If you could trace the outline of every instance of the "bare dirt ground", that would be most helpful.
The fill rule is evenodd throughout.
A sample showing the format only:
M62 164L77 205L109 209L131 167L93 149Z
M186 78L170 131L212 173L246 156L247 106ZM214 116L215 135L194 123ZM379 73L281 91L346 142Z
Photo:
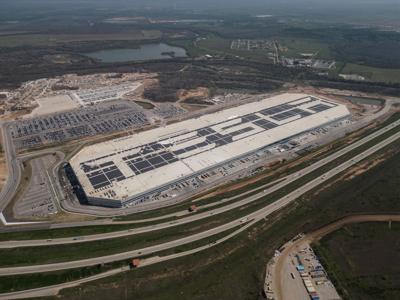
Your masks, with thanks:
M179 90L177 94L179 101L184 101L188 99L194 98L199 99L205 99L209 97L209 89L205 87L199 87L195 89L185 90L186 89Z
M373 158L355 165L336 178L336 179L326 183L321 187L316 190L312 195L315 196L332 186L333 186L339 182L349 181L373 168L391 157L397 153L393 149L389 149L383 153L375 156Z
M327 98L333 100L338 103L345 104L353 115L364 115L367 111L366 106L359 104L354 103L344 99L344 98L340 96L351 96L371 98L381 98L381 95L364 93L360 92L352 91L341 90L322 88L318 88L307 86L298 86L295 88L291 89L291 92L297 92L317 95L318 96ZM371 109L372 111L376 111L376 109Z
M1 150L0 155L0 191L4 185L7 178L7 170L6 163L4 155L4 154Z
M85 215L80 214L68 213L62 211L52 216L48 219L53 223L57 223L74 222L79 222L95 220L97 218L96 217Z
M189 112L192 112L197 111L203 109L204 109L205 106L201 105L191 104L183 103L179 103L178 105Z
M345 217L327 225L317 230L306 235L300 239L296 241L288 247L283 250L277 260L274 273L274 289L275 295L277 300L283 299L284 290L282 288L282 284L281 280L282 276L283 265L288 255L297 247L301 248L301 245L306 244L311 244L312 242L320 240L321 238L330 233L337 230L346 225L354 223L367 222L379 222L400 221L400 215L396 214L386 214L382 215L354 215Z
M307 155L302 156L295 160L282 165L283 162L278 160L264 166L267 170L257 175L249 178L240 182L220 187L213 191L203 195L198 200L219 195L234 191L268 177L272 177L278 174L284 173L301 164L302 163L309 161L329 151L331 151L333 146L336 142L333 142ZM348 145L361 135L361 132L356 132L351 134L343 141L344 145ZM343 180L342 176L337 180Z
M200 103L205 99L206 99L210 97L210 92L208 88L202 87L197 87L199 88L187 90L183 89L182 89L177 92L178 101L177 102L178 105L190 112L196 111L204 108L210 106ZM191 100L189 99L194 99L199 101L199 103L188 103L184 101L189 100Z
M392 155L390 154L387 153L383 154L371 161L365 162L361 164L354 169L344 175L344 180L350 180L366 172L379 164L387 159Z
M151 73L147 73L149 74L144 74L141 76L138 75L138 77L141 81L142 85L132 92L124 95L122 99L138 101L139 100L144 100L149 101L149 100L143 97L143 94L146 89L152 86L156 86L160 83L159 82L157 78L157 74Z
M0 115L0 120L3 121L10 121L22 118L23 117L26 115L31 113L31 110L25 109L23 110L22 110L14 112L1 116Z
M55 113L63 111L75 109L79 107L78 103L71 98L70 96L66 95L58 95L56 96L46 97L37 99L38 106L34 108L30 115L24 116L28 118L32 117Z
M48 110L49 104L59 105L57 101L57 97L68 95L71 91L91 89L131 82L141 82L142 86L138 89L126 95L126 99L132 99L136 100L143 97L143 92L146 87L153 84L158 84L157 73L97 73L99 74L84 75L80 76L75 74L67 74L56 77L44 78L33 81L25 82L18 88L7 91L7 97L0 102L0 109L6 113L0 119L7 120L11 120L30 114L34 109L39 107L39 111L43 110L44 114L56 112L56 109ZM39 100L45 100L50 97L49 101L43 103ZM70 104L67 108L72 109L76 107ZM56 100L51 98L56 96Z
M266 178L275 176L275 175L284 173L294 167L317 156L322 154L331 149L331 144L324 147L307 155L301 157L295 160L282 165L282 161L278 160L265 165L266 171L242 181L220 187L213 191L205 194L202 196L196 199L200 200L206 198L220 195L237 190L246 186L257 182L261 180Z

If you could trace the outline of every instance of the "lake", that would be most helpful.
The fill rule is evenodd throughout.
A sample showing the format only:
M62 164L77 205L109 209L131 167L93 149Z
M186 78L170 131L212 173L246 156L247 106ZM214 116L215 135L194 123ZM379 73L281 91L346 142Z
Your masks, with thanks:
M141 45L137 48L131 49L112 49L96 51L97 52L86 53L82 54L95 59L96 59L102 62L111 63L115 62L138 61L160 59L169 59L175 57L187 57L186 50L182 48L168 45L164 43L160 43L156 44L147 44Z

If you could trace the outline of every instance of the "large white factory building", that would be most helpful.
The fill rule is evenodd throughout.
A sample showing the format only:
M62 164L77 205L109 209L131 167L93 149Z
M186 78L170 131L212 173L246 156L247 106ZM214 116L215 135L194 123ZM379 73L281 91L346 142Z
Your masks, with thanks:
M90 204L119 207L131 202L148 193L167 186L173 183L241 157L265 147L285 140L289 138L348 117L350 114L346 106L303 94L283 94L203 116L121 138L86 147L71 159L70 164Z

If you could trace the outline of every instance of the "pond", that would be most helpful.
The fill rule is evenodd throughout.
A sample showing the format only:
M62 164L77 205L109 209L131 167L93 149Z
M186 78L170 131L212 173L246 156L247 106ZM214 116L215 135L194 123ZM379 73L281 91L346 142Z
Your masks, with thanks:
M94 52L88 53L84 53L82 54L102 62L111 63L115 62L138 61L160 59L168 59L176 57L187 57L186 50L182 48L169 45L162 43L154 44L145 44L141 45L137 48L131 49L126 48L120 49L114 49L102 50Z

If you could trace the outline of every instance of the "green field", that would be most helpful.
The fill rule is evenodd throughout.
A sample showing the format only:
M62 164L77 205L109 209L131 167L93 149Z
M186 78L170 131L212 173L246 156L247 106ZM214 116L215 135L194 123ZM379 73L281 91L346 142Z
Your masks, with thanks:
M280 54L281 56L290 57L300 57L300 53L317 53L316 58L325 59L330 60L328 59L333 59L332 55L329 48L329 45L315 39L309 39L303 38L305 39L295 38L280 38L279 42L283 50L283 52L281 48Z
M9 266L28 265L61 262L82 259L107 255L129 251L162 243L192 235L212 228L226 222L227 219L233 218L233 212L224 214L203 220L196 221L187 226L187 224L167 229L138 234L124 237L88 242L66 245L43 246L2 249L0 251L0 266Z
M389 69L377 68L366 66L354 64L347 63L340 73L347 74L355 74L360 75L368 79L374 81L383 82L387 82L400 83L400 69Z
M125 292L130 297L137 299L199 299L255 299L259 293L263 278L263 272L266 261L281 244L301 231L311 230L346 214L360 212L369 212L400 211L400 207L397 199L399 192L398 179L400 175L400 156L393 156L388 161L350 181L345 181L331 187L316 196L315 191L305 196L296 204L258 224L254 228L215 248L183 258L137 270L88 284L79 290L63 291L62 299L86 299L90 297L101 299L108 299L112 294L115 299L124 299ZM389 147L394 151L399 148L398 142Z
M49 272L17 275L1 277L0 284L0 293L5 293L53 285L72 281L91 276L121 267L125 267L129 264L130 260L126 259L125 260L117 261L110 263L81 268ZM165 250L158 253L159 256L166 256L184 252L213 243L239 229L239 227L234 228L207 238L171 249ZM150 258L153 255L149 255Z
M132 30L132 31L120 33L110 33L88 34L28 34L4 36L0 36L0 43L1 47L33 46L49 46L61 43L79 42L98 41L117 41L121 40L130 41L157 39L161 38L162 34L159 30Z
M222 299L255 299L259 297L264 278L264 269L266 263L280 245L300 232L312 230L350 213L387 212L393 213L400 210L400 205L398 198L400 191L398 180L400 173L400 156L394 155L385 162L351 180L342 181L317 194L314 192L304 196L296 203L255 226L254 228L215 248L183 258L148 267L128 273L85 285L80 291L74 290L67 290L62 292L61 299L85 299L89 298L106 299L112 296L116 299L124 299L125 295L135 299ZM389 148L398 153L399 142Z
M106 264L102 266L95 266L77 269L74 269L62 271L32 274L10 276L2 277L0 281L0 292L4 293L47 286L75 280L95 275L96 274L107 271L114 268L127 265L127 261L121 261L119 262L115 262L111 264Z
M52 246L30 247L14 249L4 249L0 250L0 265L6 266L13 265L48 263L78 259L111 254L130 250L158 243L165 242L171 239L185 236L189 234L193 234L238 218L263 207L269 203L278 199L286 194L325 172L335 166L375 144L396 132L400 131L398 126L384 134L353 150L323 167L305 176L298 179L287 186L269 195L251 203L243 206L239 209L233 210L202 220L197 221L189 225L183 225L168 229L161 232L157 231L153 232L120 238L117 238L101 241L83 243L72 245L74 251L71 253L69 247L59 246ZM396 114L391 118L396 118ZM259 185L258 181L255 185Z
M174 39L168 39L168 44L171 45L181 47L185 49L189 57L195 57L207 54L207 51L205 51L195 46L195 41L187 39L178 39L172 40Z
M270 62L271 61L268 57L268 52L270 51L264 50L258 50L250 51L231 49L231 44L232 40L212 35L200 40L196 44L197 48L212 55L230 55L248 59L264 61Z
M19 240L51 239L69 237L78 237L84 235L90 235L113 232L118 231L126 230L149 225L156 224L157 220L152 222L147 222L135 224L131 224L99 225L79 227L74 227L54 229L44 229L28 231L12 232L4 232L0 234L0 241ZM171 218L162 221L174 220Z
M364 223L348 225L328 235L315 245L316 250L327 271L344 299L361 300L386 299L400 299L400 265L397 263L400 259L399 243L400 237L400 223L393 222L389 228L388 222L372 222L370 223Z

